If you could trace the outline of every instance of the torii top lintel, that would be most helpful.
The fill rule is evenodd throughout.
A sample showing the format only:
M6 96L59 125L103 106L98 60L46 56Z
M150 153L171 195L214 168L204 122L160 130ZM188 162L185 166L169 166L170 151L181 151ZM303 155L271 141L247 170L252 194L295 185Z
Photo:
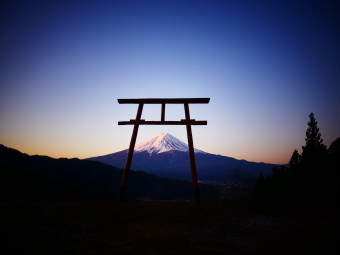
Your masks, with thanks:
M118 103L121 104L141 104L139 103L148 104L182 104L186 103L190 104L195 103L209 103L210 99L211 98L143 98L139 99L118 99Z
M195 103L195 104L202 103L209 103L210 98L143 98L141 99L118 99L119 104L139 104L139 107L137 113L136 119L132 119L129 121L119 121L117 125L207 125L207 121L198 121L194 119L190 119L189 109L188 105ZM185 114L186 118L179 121L165 121L165 104L184 104ZM148 121L141 119L141 115L144 104L161 104L162 106L161 117L161 121Z

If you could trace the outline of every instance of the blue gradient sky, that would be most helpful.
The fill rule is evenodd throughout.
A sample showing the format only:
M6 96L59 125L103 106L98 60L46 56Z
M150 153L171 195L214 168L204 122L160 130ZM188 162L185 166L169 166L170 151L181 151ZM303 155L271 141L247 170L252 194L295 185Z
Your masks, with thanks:
M201 150L247 160L275 163L287 163L294 149L302 150L309 112L315 113L326 146L340 136L340 9L336 1L107 1L8 1L0 5L1 34L0 51L0 143L20 150L29 154L42 154L54 157L76 157L83 158L111 153L128 148L133 126L118 126L117 122L135 117L137 107L133 105L118 105L116 98L171 97L211 97L209 105L191 105L191 118L208 120L208 126L193 127L194 145ZM186 142L186 132L184 126L141 126L137 142L141 142L159 132L168 132ZM166 119L177 120L185 116L182 106L167 106ZM145 106L143 118L153 120L160 119L160 106Z

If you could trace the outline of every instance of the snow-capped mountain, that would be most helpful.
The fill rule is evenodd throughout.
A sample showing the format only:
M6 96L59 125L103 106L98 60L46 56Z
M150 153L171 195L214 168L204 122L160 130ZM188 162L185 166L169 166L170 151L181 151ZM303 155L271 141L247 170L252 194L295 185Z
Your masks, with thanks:
M187 152L188 150L188 145L178 139L170 134L166 133L160 133L149 139L135 146L135 151L137 152L141 152L145 151L152 155L153 153L157 153L157 154L165 152L174 151L180 151ZM195 153L204 153L203 151L196 149L195 148Z
M133 156L131 169L136 170L140 170L163 177L181 179L189 179L191 178L188 148L186 144L170 134L162 133L136 145ZM238 160L234 158L212 154L195 149L195 153L197 172L199 180L209 180L226 181L236 177L240 179L245 178L256 180L261 172L267 175L271 173L273 167L277 167L277 165L271 164L251 162L244 160ZM124 168L126 161L128 149L114 153L96 157L89 158L87 159L97 161L117 167Z

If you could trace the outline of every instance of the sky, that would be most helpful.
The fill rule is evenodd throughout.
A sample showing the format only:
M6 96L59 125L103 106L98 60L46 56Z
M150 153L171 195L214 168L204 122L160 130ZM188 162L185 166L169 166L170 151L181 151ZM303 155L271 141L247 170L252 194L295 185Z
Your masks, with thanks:
M210 97L210 104L190 105L191 118L208 121L208 126L193 126L194 147L207 152L251 161L284 164L288 162L295 148L301 152L310 112L314 112L324 143L328 146L340 135L340 11L337 1L145 1L1 1L0 8L0 143L31 155L37 154L55 157L84 158L112 153L128 148L133 126L118 126L116 122L135 118L138 105L123 105L117 103L117 98L181 98ZM140 126L136 143L141 142L160 132L169 133L187 143L185 126ZM183 105L166 105L166 120L179 120L184 118ZM148 120L160 120L161 107L157 105L145 105L142 118Z

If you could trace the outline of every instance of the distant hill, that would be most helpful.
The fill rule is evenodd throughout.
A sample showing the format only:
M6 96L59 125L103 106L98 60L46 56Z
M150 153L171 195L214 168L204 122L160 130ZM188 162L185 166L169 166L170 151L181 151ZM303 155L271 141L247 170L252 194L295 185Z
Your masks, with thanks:
M0 179L1 199L63 199L81 200L104 199L116 199L123 170L98 162L86 160L60 158L56 159L45 156L30 156L13 149L0 145ZM159 177L139 171L131 171L129 177L126 193L128 199L172 200L192 200L192 195L191 183L188 181L173 180ZM203 200L215 194L215 190L211 187L207 185L201 185Z
M187 180L191 179L190 164L187 145L175 137L170 134L165 133L161 133L137 145L136 145L132 163L132 168L144 171L161 177L174 178ZM240 179L247 179L254 182L262 172L265 175L270 175L273 168L279 166L274 164L251 162L244 160L238 160L234 158L212 154L196 149L195 154L198 176L199 180L206 181L227 181L232 180L237 181ZM89 158L89 160L93 160L121 168L125 165L128 149L122 151L106 155Z

